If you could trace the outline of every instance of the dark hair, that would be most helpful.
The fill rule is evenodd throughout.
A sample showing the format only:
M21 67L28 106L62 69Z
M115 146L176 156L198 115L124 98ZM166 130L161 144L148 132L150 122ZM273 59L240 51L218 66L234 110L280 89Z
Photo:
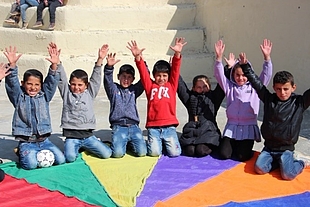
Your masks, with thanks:
M80 69L77 69L73 71L70 76L69 83L73 78L82 79L82 80L86 85L88 82L88 75L84 70Z
M25 72L23 76L23 80L24 82L28 81L29 77L31 76L35 77L39 79L41 83L42 86L43 84L43 75L39 70L35 69L30 69L26 71Z
M273 81L273 85L275 85L277 83L284 84L290 82L290 83L293 87L295 85L294 81L294 77L293 76L290 72L286 71L281 71L277 72L274 76Z
M168 73L169 76L170 74L171 67L170 65L167 61L163 60L160 60L156 62L153 68L153 69L152 73L154 77L155 75L155 73L159 72L164 73Z
M125 64L121 66L119 70L119 74L117 75L120 75L125 72L125 73L130 74L134 77L135 75L135 71L134 67L129 64Z
M210 81L208 77L204 75L198 75L196 76L195 76L192 82L193 86L194 87L199 80L201 80L205 81L208 85L211 90L211 85Z

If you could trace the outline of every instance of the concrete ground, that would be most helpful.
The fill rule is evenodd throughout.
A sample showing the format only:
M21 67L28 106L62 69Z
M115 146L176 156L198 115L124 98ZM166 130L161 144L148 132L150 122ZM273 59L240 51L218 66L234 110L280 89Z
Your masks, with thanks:
M17 157L14 153L13 150L18 144L11 135L11 122L14 108L9 101L5 90L4 83L1 83L0 88L0 107L1 111L0 116L0 158L5 161L13 160L14 161L18 161ZM103 86L95 100L94 109L96 114L97 124L97 128L95 132L95 135L105 141L110 141L110 131L108 119L109 111L109 102L104 91ZM50 112L52 119L53 132L51 138L52 142L56 144L59 148L63 150L63 139L60 126L60 121L62 106L62 100L57 91L50 105ZM310 112L308 109L305 113L299 140L296 146L296 150L310 157ZM138 98L138 105L141 121L140 126L143 130L145 136L146 134L145 127L146 109L146 97L143 95ZM177 114L180 124L177 128L177 132L181 133L183 125L187 122L187 111L180 101L177 102ZM226 122L225 105L225 101L223 101L223 107L220 108L217 119L221 131L224 127ZM255 143L254 150L259 151L263 148L263 142L260 143ZM263 117L260 113L259 120Z

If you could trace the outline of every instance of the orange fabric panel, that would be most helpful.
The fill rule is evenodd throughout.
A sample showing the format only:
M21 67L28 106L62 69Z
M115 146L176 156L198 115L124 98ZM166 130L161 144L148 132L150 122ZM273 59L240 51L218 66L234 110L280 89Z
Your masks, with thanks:
M310 191L310 169L306 169L292 181L287 181L282 179L279 170L276 170L268 174L262 175L256 174L254 170L254 164L259 153L255 153L255 156L249 161L242 163L231 169L226 171L219 175L207 181L200 183L192 188L184 191L177 195L165 201L160 201L155 204L156 207L170 207L179 206L177 207L199 206L222 205L231 201L238 202L245 202L265 199L286 196L301 193L306 191Z

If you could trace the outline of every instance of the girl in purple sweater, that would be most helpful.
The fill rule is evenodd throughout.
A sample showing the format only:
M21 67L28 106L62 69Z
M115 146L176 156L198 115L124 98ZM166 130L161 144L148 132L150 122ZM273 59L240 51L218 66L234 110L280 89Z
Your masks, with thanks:
M235 61L234 55L230 53L228 61L225 57L225 61L230 65L233 65L231 72L230 79L226 78L224 74L224 67L222 63L223 54L225 49L225 45L221 39L215 45L216 60L214 66L214 74L219 84L225 93L227 106L226 110L227 122L223 132L223 136L219 148L220 158L225 159L234 158L240 161L245 161L250 159L253 155L252 150L255 141L260 142L261 140L259 128L257 122L257 118L259 110L259 105L260 101L256 92L246 78L240 66L246 60L242 52L239 56L241 60ZM272 64L270 56L272 47L272 44L270 40L265 39L260 47L264 57L263 69L260 75L260 80L267 86L272 76Z

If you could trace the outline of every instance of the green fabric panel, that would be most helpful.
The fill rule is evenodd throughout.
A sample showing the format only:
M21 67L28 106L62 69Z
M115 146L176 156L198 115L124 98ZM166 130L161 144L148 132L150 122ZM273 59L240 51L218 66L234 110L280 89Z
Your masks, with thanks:
M75 197L80 200L85 202L91 204L108 207L112 207L117 206L109 196L104 188L93 174L89 168L82 159L80 155L75 162L71 163L67 163L62 165L54 166L47 168L40 168L33 170L25 170L20 168L15 162L11 162L0 165L2 169L8 174L16 178L20 179L24 179L30 183L35 183L42 187L52 191L58 191L69 197Z

